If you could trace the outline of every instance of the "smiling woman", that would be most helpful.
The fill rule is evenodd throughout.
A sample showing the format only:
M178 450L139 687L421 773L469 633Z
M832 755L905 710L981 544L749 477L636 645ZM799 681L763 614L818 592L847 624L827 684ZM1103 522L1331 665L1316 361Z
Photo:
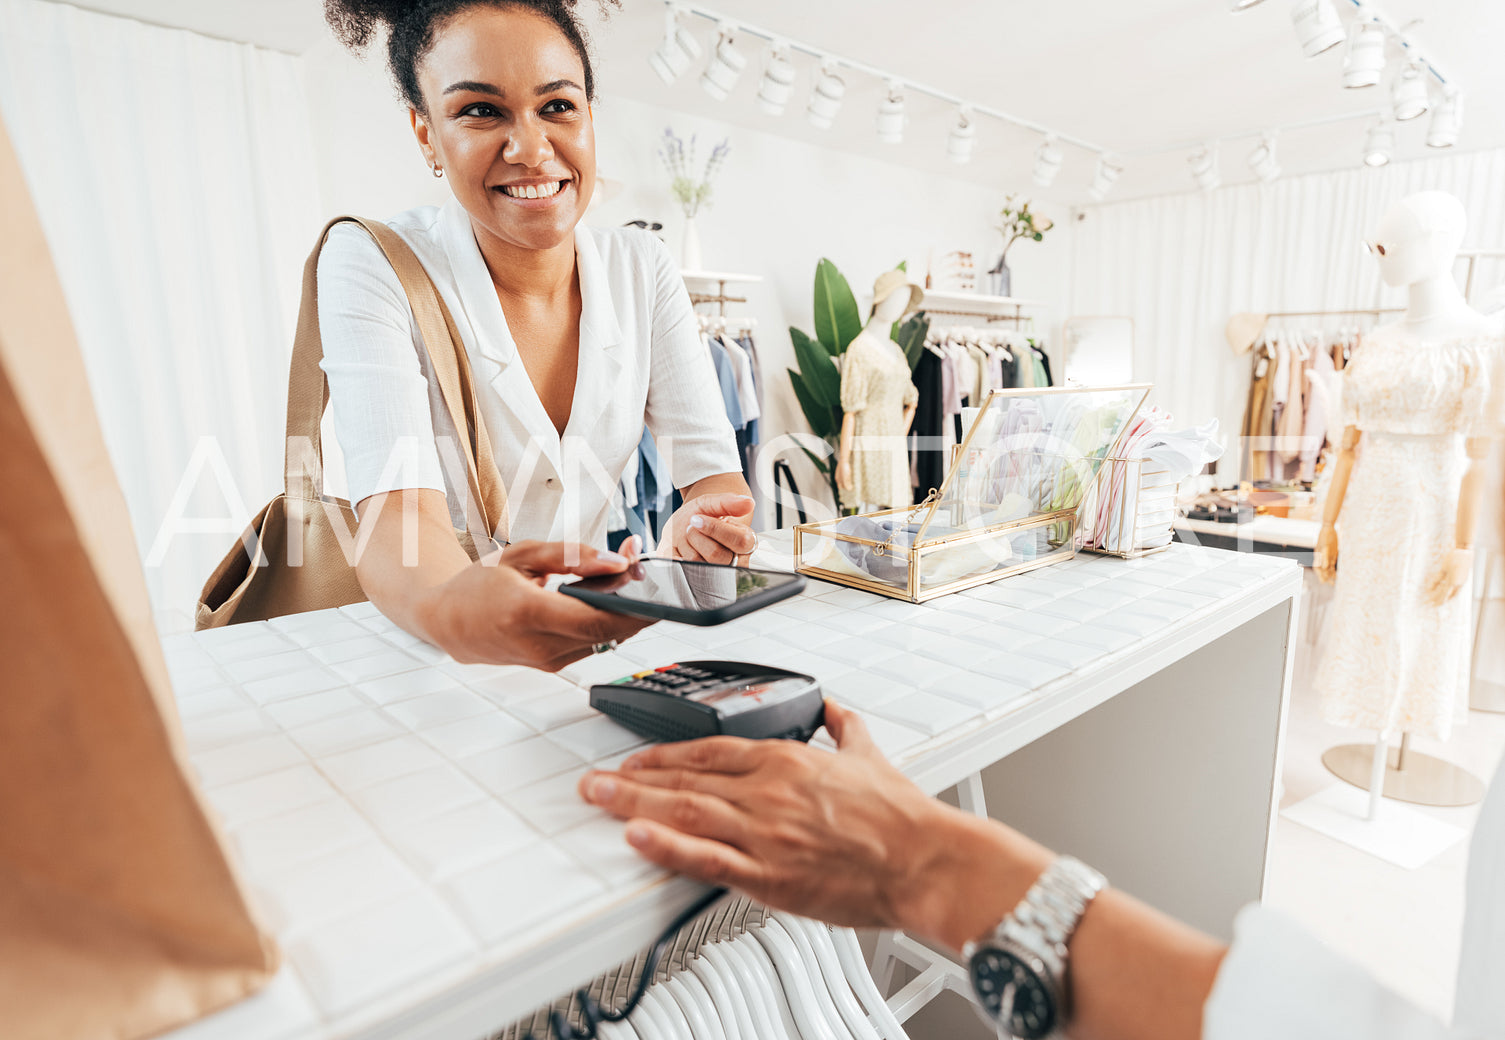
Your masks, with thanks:
M455 198L443 207L408 210L387 222L415 252L446 303L475 375L477 426L489 435L510 502L510 544L499 568L470 560L451 534L470 512L468 481L446 467L456 437L401 284L377 244L355 224L333 228L318 264L319 322L335 423L366 545L356 569L366 595L393 620L462 660L559 667L637 626L540 587L548 572L599 573L624 568L626 559L603 550L611 496L647 425L665 455L686 503L671 520L667 540L675 556L726 563L752 550L751 505L710 359L701 345L689 300L674 264L657 238L638 229L591 230L580 223L595 188L594 77L586 38L569 3L549 0L326 0L326 15L337 36L358 51L385 31L390 69L405 103L419 150L436 177L446 177Z

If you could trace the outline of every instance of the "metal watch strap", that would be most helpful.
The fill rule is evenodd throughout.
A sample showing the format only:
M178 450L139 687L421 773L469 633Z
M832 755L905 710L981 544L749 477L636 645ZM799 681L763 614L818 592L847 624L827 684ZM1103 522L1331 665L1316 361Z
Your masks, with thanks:
M1033 884L1020 904L1000 926L1000 930L1012 925L1032 930L1050 944L1064 961L1067 955L1067 946L1088 905L1108 884L1103 875L1075 858L1063 855L1057 858Z

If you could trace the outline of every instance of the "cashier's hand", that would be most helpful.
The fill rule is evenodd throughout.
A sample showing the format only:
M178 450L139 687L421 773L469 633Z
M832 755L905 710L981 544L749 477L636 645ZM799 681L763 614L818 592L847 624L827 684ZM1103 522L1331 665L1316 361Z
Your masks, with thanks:
M1430 584L1428 590L1428 598L1433 605L1440 606L1455 597L1473 572L1474 562L1473 552L1469 549L1453 548L1446 556L1439 571Z
M618 772L590 772L580 781L585 799L628 821L627 839L647 860L709 883L734 887L773 907L843 925L905 927L923 934L940 934L927 910L950 894L945 859L956 826L971 826L958 811L926 796L884 758L855 714L827 699L824 724L840 746L837 754L791 741L717 737L654 746L629 758Z
M585 576L608 575L626 571L638 557L638 546L634 537L620 555L570 543L526 541L514 543L502 550L499 562L495 553L464 569L434 591L433 601L444 615L437 625L446 635L442 646L460 663L518 664L553 671L591 655L593 644L626 639L653 622L608 612L544 587L547 577L558 573Z
M755 502L750 496L732 493L713 493L698 496L687 501L672 516L669 523L670 541L673 556L683 559L723 564L737 563L756 548L756 536L750 528Z

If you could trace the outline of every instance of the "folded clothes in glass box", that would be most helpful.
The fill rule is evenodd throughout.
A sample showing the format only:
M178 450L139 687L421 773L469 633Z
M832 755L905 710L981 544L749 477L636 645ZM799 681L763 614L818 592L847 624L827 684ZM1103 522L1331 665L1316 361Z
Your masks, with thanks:
M795 526L795 548L802 574L916 602L1073 557L1078 508L1151 389L1143 384L1121 387L1003 390L991 392L965 436L943 485L918 506L881 511Z

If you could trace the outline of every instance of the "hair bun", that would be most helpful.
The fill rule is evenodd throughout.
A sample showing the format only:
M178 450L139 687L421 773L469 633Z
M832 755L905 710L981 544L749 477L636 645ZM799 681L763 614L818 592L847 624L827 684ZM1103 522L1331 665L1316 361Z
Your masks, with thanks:
M358 52L364 50L373 40L381 29L392 30L406 18L424 7L431 5L432 0L324 0L325 18L336 36L344 45Z

